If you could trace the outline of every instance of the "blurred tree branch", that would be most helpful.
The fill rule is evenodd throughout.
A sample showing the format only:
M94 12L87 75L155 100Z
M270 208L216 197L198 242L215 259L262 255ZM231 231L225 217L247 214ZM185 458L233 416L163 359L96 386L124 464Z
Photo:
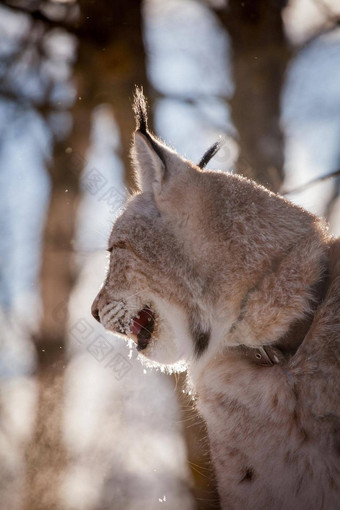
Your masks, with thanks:
M39 2L38 7L31 9L27 4L26 6L19 3L15 3L5 0L1 0L0 5L4 6L13 12L26 15L34 22L41 22L50 29L55 28L65 29L67 31L74 34L74 35L78 35L77 28L77 23L73 20L68 21L63 19L54 19L45 14L40 8L41 5L46 5L46 2ZM71 4L72 8L75 6Z
M286 190L284 189L279 192L283 195L287 195L297 193L305 190L312 186L312 185L340 176L340 169L336 170L328 173L324 175L311 180L299 186L298 186L291 190Z

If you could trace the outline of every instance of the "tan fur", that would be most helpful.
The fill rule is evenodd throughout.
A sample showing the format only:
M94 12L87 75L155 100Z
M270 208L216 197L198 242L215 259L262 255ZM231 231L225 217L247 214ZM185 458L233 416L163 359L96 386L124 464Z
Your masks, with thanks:
M137 131L133 157L143 189L130 199L122 216L115 222L109 242L112 251L107 278L93 305L93 310L107 329L119 331L148 304L156 315L155 331L143 354L149 359L170 365L185 360L191 382L198 395L198 407L206 421L222 506L226 509L285 509L308 510L340 508L340 431L339 344L340 242L332 239L324 222L253 182L239 176L201 170L157 141L157 155L145 136ZM297 352L286 364L260 368L231 348L238 345L259 346L276 343L293 323L310 313L311 287L321 278L325 262L330 259L331 283L326 297L317 311L312 326ZM196 343L208 339L207 347L198 352Z
M331 249L332 269L331 277L332 281L327 297L318 311L311 329L297 353L286 366L274 366L269 369L257 366L226 349L223 355L212 361L202 370L195 372L195 387L199 397L199 408L207 423L212 454L218 479L218 483L223 509L338 509L340 501L340 408L339 353L340 242L336 241Z

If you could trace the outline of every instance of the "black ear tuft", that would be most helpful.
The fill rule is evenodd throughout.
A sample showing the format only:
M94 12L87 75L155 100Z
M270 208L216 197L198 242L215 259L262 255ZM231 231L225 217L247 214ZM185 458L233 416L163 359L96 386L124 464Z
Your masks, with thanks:
M136 125L136 130L141 132L142 134L146 135L148 131L147 103L146 99L143 93L143 87L136 87L134 95L133 110L135 115Z
M214 143L204 154L197 166L202 169L207 165L209 161L213 158L220 149L224 143L221 139L220 141Z
M147 105L147 101L144 95L142 87L138 87L136 86L134 95L133 110L135 115L136 125L136 130L145 136L151 145L153 149L157 154L165 165L164 156L162 149L162 145L155 136L150 134L148 126Z

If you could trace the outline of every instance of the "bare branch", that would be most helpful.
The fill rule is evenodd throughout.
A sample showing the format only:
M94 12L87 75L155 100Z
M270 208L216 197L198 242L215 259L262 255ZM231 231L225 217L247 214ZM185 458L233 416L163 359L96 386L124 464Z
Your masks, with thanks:
M37 22L41 22L50 28L59 28L64 29L69 32L77 35L78 31L76 26L72 22L68 22L63 20L54 20L45 15L43 12L38 9L31 10L20 5L5 1L1 0L0 5L14 12L20 13L29 16L32 20Z
M324 181L334 177L340 176L340 169L337 170L329 173L317 178L313 179L310 181L291 190L284 190L280 191L280 194L283 195L295 194L296 193L301 192L313 185Z

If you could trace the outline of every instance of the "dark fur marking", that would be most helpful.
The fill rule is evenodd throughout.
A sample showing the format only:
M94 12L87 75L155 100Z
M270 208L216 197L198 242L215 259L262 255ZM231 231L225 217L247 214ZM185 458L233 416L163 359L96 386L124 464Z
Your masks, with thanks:
M247 467L245 471L245 475L243 477L240 481L240 483L245 482L249 482L253 481L255 475L254 470L252 467Z
M333 489L337 489L338 487L338 486L334 478L330 475L329 476L330 487Z
M300 431L302 442L305 442L309 440L309 437L307 431L303 428L301 426Z
M200 357L204 352L207 348L209 343L210 337L210 330L208 331L202 329L198 326L192 331L195 344L195 352L197 357Z
M219 142L216 142L205 152L197 166L202 169L207 165L209 161L213 158L220 149L223 144L222 141L217 141Z
M301 489L303 481L303 475L301 475L297 480L296 484L295 495L297 496Z
M228 447L230 448L227 448L227 453L229 457L233 458L240 455L238 454L240 453L238 449L232 447Z
M335 428L334 445L336 454L340 457L340 422L337 422Z
M190 312L189 324L190 330L194 343L194 349L196 357L199 358L204 352L207 348L209 343L211 332L209 324L205 323L201 320L201 314L199 309L195 307Z
M293 456L292 452L288 451L284 456L284 460L286 463L290 463L294 462Z

